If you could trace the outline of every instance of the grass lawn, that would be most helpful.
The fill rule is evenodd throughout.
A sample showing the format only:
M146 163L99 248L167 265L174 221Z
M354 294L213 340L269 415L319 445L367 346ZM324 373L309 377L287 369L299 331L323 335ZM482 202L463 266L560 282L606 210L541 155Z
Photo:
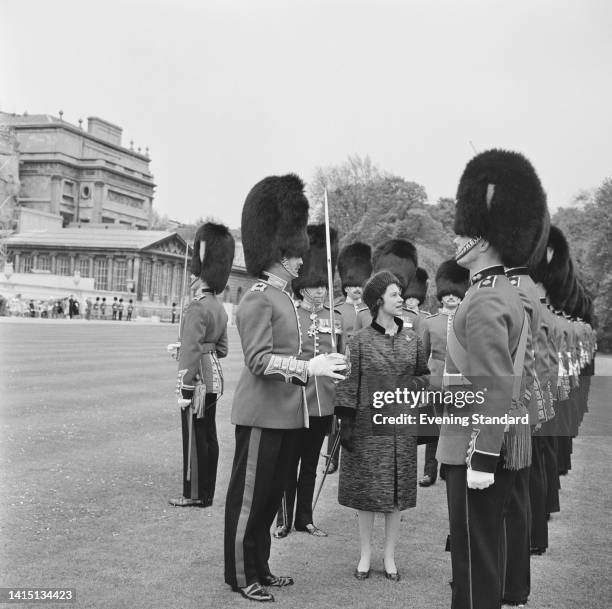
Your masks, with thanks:
M243 363L236 329L230 329L230 355L224 362L226 393L216 410L221 451L216 499L211 510L170 508L167 499L181 495L182 452L179 414L174 393L177 363L166 354L165 345L176 340L177 326L58 320L4 320L0 319L1 408L0 587L77 587L77 607L125 609L253 607L223 583L223 512L233 452L233 427L229 421L233 392ZM275 573L295 576L295 586L275 592L278 608L364 607L443 609L450 607L450 555L442 550L448 530L444 482L419 491L417 507L404 513L397 562L404 579L397 585L384 579L382 571L382 519L375 524L378 553L370 580L357 583L351 575L358 559L358 534L355 513L337 504L337 475L329 476L315 515L316 523L330 534L325 539L294 532L286 540L273 540L271 567ZM610 518L611 513L612 411L610 407L612 358L598 358L599 376L592 385L590 411L574 444L573 469L562 481L561 512L550 521L550 551L532 560L532 594L529 606L535 609L612 608Z

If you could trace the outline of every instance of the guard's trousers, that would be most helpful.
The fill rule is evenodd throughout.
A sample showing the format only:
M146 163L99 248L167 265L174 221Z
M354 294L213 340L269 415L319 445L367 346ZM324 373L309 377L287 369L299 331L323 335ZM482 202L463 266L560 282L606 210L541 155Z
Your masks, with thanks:
M530 467L525 467L515 472L515 477L504 515L505 533L504 537L505 553L504 585L502 593L502 600L509 604L527 603L530 592L530 544L531 510L529 491L530 475Z
M269 429L237 425L235 431L236 447L226 502L224 551L225 565L225 582L232 587L245 587L271 574L268 563L271 545L270 529L282 497L293 447L299 430Z
M530 543L531 547L543 550L548 548L548 524L546 498L547 498L547 479L544 454L545 448L545 438L535 434L532 438L532 462L529 480L529 491L531 507L531 539Z
M463 465L451 465L445 464L445 471L450 527L450 539L453 587L451 609L500 609L502 600L502 540L504 512L507 506L517 472L504 469L500 463L497 468L494 485L483 490L467 489L467 467Z
M436 439L426 443L425 453L424 474L429 475L434 483L437 479L438 471L438 462L435 457L437 449L438 443L437 437Z
M295 505L295 529L302 529L313 522L312 505L316 479L316 472L321 449L325 436L331 425L331 416L324 417L310 417L309 422L310 427L299 430L287 477L287 484L277 516L277 525L286 527L290 530L294 523L294 503Z
M216 402L217 396L213 394L206 394L205 403L205 415L201 418L197 418L192 408L188 407L181 410L183 449L183 496L188 499L201 500L211 504L214 498L219 454L219 447L216 426Z

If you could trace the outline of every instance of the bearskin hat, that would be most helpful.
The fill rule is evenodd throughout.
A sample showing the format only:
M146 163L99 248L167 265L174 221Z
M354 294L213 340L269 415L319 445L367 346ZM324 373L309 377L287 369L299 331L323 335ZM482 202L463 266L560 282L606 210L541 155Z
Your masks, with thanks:
M324 286L328 286L325 224L320 224L316 225L310 225L306 228L310 244L310 248L303 256L303 264L299 272L299 276L292 281L293 290L297 293L304 288ZM334 228L330 228L331 261L332 265L332 274L334 273L338 255L338 242L337 233Z
M581 290L579 281L575 277L571 288L568 292L568 296L564 303L562 308L563 312L568 315L573 316L577 305L580 299L580 294Z
M361 242L356 242L344 247L340 252L338 259L338 270L340 275L343 292L348 287L363 286L372 273L371 250L370 246Z
M560 309L563 303L569 295L566 291L571 288L573 280L573 265L571 261L569 247L564 235L560 229L553 225L550 229L546 255L547 261L546 270L542 278L542 282L552 304L555 308Z
M441 263L436 273L435 279L437 292L436 296L439 302L444 296L452 294L463 300L469 285L469 270L460 266L453 258Z
M541 231L535 248L526 265L529 269L529 273L534 282L538 283L542 283L546 274L548 263L547 257L548 243L550 235L550 230L551 226L549 213L547 208Z
M373 265L373 272L384 270L390 271L399 281L404 293L416 271L418 264L418 257L416 249L414 245L408 241L399 239L393 239L382 244L375 250L372 261Z
M416 298L420 306L425 299L427 292L429 281L429 277L427 271L421 267L417 267L416 271L409 283L407 289L406 287L404 298Z
M309 244L306 228L308 218L309 204L304 192L304 184L297 175L290 174L283 176L274 176L266 177L255 185L247 195L242 212L241 231L245 262L248 273L257 277L274 263L278 262L284 257L301 257L308 250Z
M199 227L195 235L191 267L191 273L198 278L206 282L215 293L221 293L225 288L232 268L235 246L234 238L225 225L208 222Z
M531 163L521 154L509 151L494 149L477 155L466 166L458 187L454 229L456 234L473 237L484 237L500 255L503 264L508 267L525 266L536 248L544 225L547 206L545 193Z

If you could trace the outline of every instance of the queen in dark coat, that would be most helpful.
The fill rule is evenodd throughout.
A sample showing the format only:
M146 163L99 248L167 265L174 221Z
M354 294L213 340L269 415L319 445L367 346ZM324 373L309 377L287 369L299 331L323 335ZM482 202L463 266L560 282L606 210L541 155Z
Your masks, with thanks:
M349 342L351 370L349 378L337 386L336 413L341 419L341 437L342 451L339 486L339 504L358 510L361 545L361 559L354 575L360 580L369 576L371 553L371 539L375 512L385 513L385 551L384 562L386 577L395 580L399 578L394 558L394 551L399 532L400 511L416 506L417 470L417 447L416 426L408 422L407 415L418 416L418 408L410 408L410 404L389 404L381 406L383 392L407 389L417 392L427 386L429 372L423 345L414 331L404 328L399 316L403 303L400 284L393 273L382 271L372 276L365 285L363 297L372 314L373 320L371 325L358 331ZM397 417L390 421L383 417Z

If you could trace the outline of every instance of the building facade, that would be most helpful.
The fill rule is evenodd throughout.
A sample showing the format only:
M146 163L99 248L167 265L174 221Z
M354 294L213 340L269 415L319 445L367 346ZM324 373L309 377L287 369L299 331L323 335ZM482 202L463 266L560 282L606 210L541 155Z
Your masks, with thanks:
M18 208L23 207L62 217L62 226L94 224L117 225L144 230L150 228L155 184L149 169L148 149L143 152L122 146L122 128L97 117L88 117L86 131L80 120L78 126L49 115L19 115L0 112L0 123L7 139L15 139L19 171L19 189L14 205Z
M78 286L80 279L93 279L93 286L83 296L121 297L157 307L168 307L174 302L179 303L181 299L185 261L187 255L187 289L190 277L191 248L178 233L165 231L143 231L107 228L86 228L82 227L31 231L12 235L5 241L14 285L18 275L31 274L74 278L74 287L69 291L81 291ZM222 298L224 302L236 305L255 280L246 274L242 244L238 241L232 271Z

